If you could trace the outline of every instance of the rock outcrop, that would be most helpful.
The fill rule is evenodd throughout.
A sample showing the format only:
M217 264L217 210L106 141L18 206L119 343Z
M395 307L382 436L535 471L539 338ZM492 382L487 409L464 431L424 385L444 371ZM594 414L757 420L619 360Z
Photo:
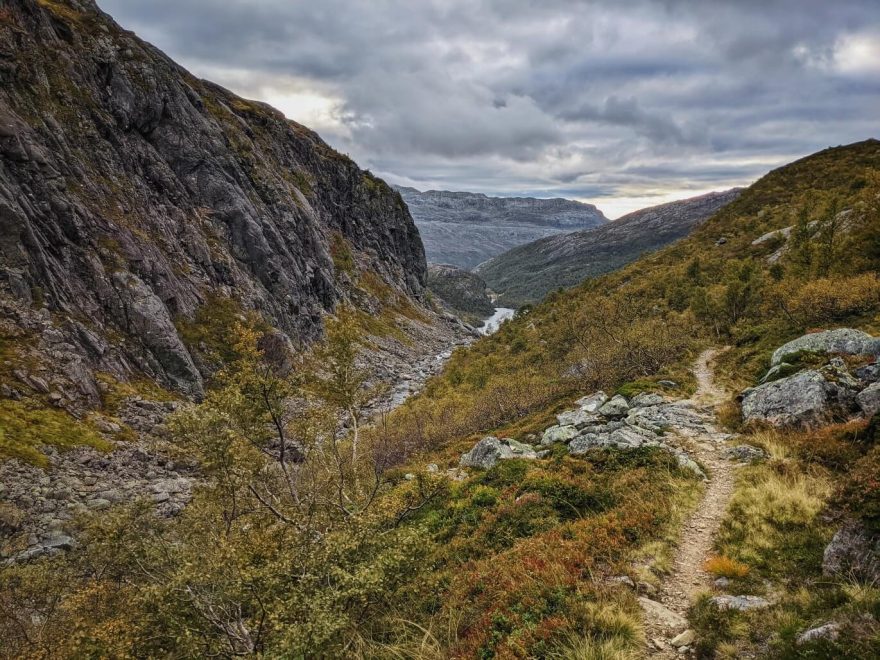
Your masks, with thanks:
M864 366L852 373L840 355L876 357L880 349L880 339L858 330L844 328L805 335L782 346L772 354L771 367L758 386L745 390L742 394L742 414L745 422L759 422L781 427L816 427L837 420L845 419L860 413L868 418L880 409L880 386L875 382L880 372L876 367L876 363ZM815 356L828 355L827 363L819 368L798 370L797 361L804 354Z
M325 144L316 134L265 104L244 100L214 84L198 79L102 13L92 0L11 0L5 4L0 33L0 296L28 310L48 309L56 332L91 372L102 370L123 379L139 373L194 397L201 395L203 369L177 328L218 298L233 300L241 310L255 310L295 342L308 341L321 333L322 315L347 296L359 273L368 271L402 295L421 297L426 281L426 261L418 232L401 197L386 185Z
M460 466L483 469L490 469L500 460L507 460L517 458L534 460L543 456L545 452L538 452L531 446L509 438L499 439L492 436L487 436L478 442L472 449L461 456Z
M432 263L451 264L468 271L486 260L519 245L544 237L599 226L608 220L594 205L565 199L510 198L490 197L479 193L439 191L434 190L423 192L407 187L398 187L399 191L409 207L425 244L428 260Z
M880 356L880 338L875 338L862 331L849 328L840 328L804 335L787 343L775 350L771 358L771 366L775 366L792 359L805 352L813 353Z
M720 209L739 197L741 190L724 191L640 210L593 229L584 230L563 236L550 236L512 249L479 266L476 271L499 296L498 303L510 307L516 307L539 300L548 293L560 287L572 286L584 280L621 267L645 253L659 248L685 236Z
M492 315L495 308L489 296L485 282L479 276L454 266L445 264L441 265L431 264L428 268L428 289L447 309L472 325Z
M558 424L544 430L540 444L547 446L557 443L566 443L570 454L581 455L597 449L631 450L645 448L658 448L674 455L679 466L690 471L702 479L707 478L699 464L677 445L677 438L696 437L719 442L726 441L731 435L715 429L711 416L695 408L690 401L669 401L657 393L641 393L628 400L620 394L609 399L605 393L598 392L577 400L577 408L557 414Z
M822 565L823 575L856 579L871 584L880 583L880 535L871 532L861 522L852 520L847 522L837 531L824 552Z

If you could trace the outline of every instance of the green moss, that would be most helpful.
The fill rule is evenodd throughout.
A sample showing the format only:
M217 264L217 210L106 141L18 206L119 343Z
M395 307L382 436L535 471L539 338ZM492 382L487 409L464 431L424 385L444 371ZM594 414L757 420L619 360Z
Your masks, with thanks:
M338 278L340 274L344 274L354 278L356 266L353 253L348 242L340 232L334 232L331 237L330 244L330 251L336 273Z
M79 446L89 446L102 450L109 450L112 446L99 435L96 429L88 422L76 419L65 412L51 408L34 401L0 400L0 459L16 458L25 462L45 467L49 463L41 448L42 444L64 449Z

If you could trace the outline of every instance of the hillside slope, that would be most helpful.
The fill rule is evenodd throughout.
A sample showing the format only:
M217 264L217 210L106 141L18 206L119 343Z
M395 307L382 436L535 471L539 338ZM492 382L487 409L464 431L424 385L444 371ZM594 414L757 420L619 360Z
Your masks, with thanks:
M91 1L11 0L0 14L0 291L6 315L19 315L17 326L50 341L40 352L62 351L65 364L56 370L65 398L93 406L98 402L97 370L124 380L145 375L190 396L200 396L210 367L198 326L209 317L255 310L295 343L319 337L323 315L349 296L361 270L377 274L385 286L402 295L421 297L426 281L426 263L419 235L399 194L333 150L314 133L266 105L244 100L210 82L199 80L154 48L117 25ZM32 314L43 309L48 325Z
M442 264L430 264L428 268L428 289L451 311L472 325L478 325L484 319L492 315L495 308L488 294L485 282L475 274L450 265Z
M488 259L513 247L543 237L601 225L607 221L604 215L593 205L565 199L510 198L494 197L469 192L431 191L422 192L409 187L398 187L420 231L429 263L450 264L468 270Z
M767 174L684 239L621 268L550 296L472 346L455 352L443 372L416 397L367 426L357 424L350 384L351 334L335 325L337 342L320 351L305 405L321 400L348 411L356 423L343 435L322 406L268 430L257 396L271 386L301 392L300 372L289 378L268 371L256 332L244 333L242 353L203 404L181 412L169 429L183 456L203 468L205 482L178 516L160 520L148 502L84 521L80 547L52 545L54 557L0 571L0 653L15 656L229 655L456 658L637 658L663 650L663 657L877 657L880 548L878 424L839 393L877 391L880 310L880 141L871 140L815 154ZM779 429L746 425L736 394L764 377L777 348L797 338L782 354L829 410L818 425ZM871 332L842 356L803 350L816 336L798 339L809 330L841 325ZM308 450L296 464L266 448L289 432ZM725 520L701 518L701 502L719 510L734 487ZM718 557L696 557L676 546L679 539L695 541L700 555L710 548ZM694 586L697 569L707 594L672 593ZM801 406L798 387L782 408ZM652 617L663 626L663 638L653 639ZM744 464L724 470L712 471L721 460Z
M737 198L741 191L731 190L664 204L634 212L594 229L546 238L514 248L480 265L476 270L499 295L499 304L516 307L539 300L551 291L575 285L583 280L615 269L638 258L643 253L655 250L684 236L724 206Z

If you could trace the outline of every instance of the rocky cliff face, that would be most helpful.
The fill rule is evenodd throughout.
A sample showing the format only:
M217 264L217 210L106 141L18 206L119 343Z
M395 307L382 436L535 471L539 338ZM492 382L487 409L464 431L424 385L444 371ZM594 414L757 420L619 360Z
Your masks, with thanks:
M572 286L587 278L611 271L637 259L643 253L657 249L684 236L724 206L735 200L742 193L738 188L727 192L714 193L652 207L631 213L597 228L564 235L549 237L517 247L482 264L476 271L499 296L499 304L515 307L536 301L556 288Z
M20 341L40 342L46 351L64 353L63 363L77 370L74 395L93 400L97 393L94 371L106 371L122 379L141 373L191 396L200 396L205 368L177 329L205 310L207 301L231 299L240 310L254 310L294 341L308 340L320 334L322 314L346 297L359 272L373 271L392 289L415 298L422 295L426 274L425 255L415 226L400 195L324 143L316 134L265 105L240 98L214 84L197 79L153 47L120 28L90 0L8 0L0 10L0 302Z
M594 205L565 199L501 198L466 192L434 191L421 192L413 188L399 187L399 191L409 207L421 233L430 262L455 265L461 268L470 269L490 258L514 247L546 236L599 226L608 220Z

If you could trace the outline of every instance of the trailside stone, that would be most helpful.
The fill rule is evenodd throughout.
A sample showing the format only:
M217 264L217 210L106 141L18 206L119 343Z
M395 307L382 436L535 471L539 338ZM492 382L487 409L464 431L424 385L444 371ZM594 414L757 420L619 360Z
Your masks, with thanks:
M485 469L491 468L500 460L516 458L535 459L540 457L531 446L509 439L500 440L492 436L487 436L478 442L470 451L463 454L460 459L460 466Z
M675 647L682 647L691 645L696 640L696 632L692 629L688 629L678 635L671 640L670 639L670 644Z
M655 393L643 392L634 397L630 402L630 407L633 408L644 407L665 404L665 398Z
M600 416L594 413L581 410L573 410L571 411L566 411L558 415L557 418L560 426L573 426L581 428L600 421Z
M721 595L710 598L710 602L719 609L724 610L735 610L742 611L756 609L762 609L770 606L772 604L767 600L758 596L746 595L741 595L737 596L731 595Z
M796 645L803 645L815 641L823 639L831 640L835 640L839 637L841 626L839 623L831 622L807 630L799 635L796 640Z
M687 628L688 622L684 617L674 612L662 604L653 600L643 597L639 597L638 601L647 618L658 623L665 628L676 631L683 631Z
M856 397L856 402L863 414L867 417L871 417L880 410L880 383L874 383L861 391Z
M823 574L827 576L839 576L850 577L869 583L880 583L880 535L872 534L859 521L848 521L837 531L829 544L824 550L822 566Z
M674 451L678 465L682 468L690 471L703 480L707 480L707 477L699 465L684 452L680 451L675 453Z
M541 445L549 445L558 442L567 442L578 436L579 432L575 426L567 425L564 426L556 425L545 430L542 436Z
M854 375L865 384L871 384L880 381L880 363L876 362L859 368L854 371Z
M755 462L763 459L767 456L762 449L749 445L744 444L728 448L723 451L721 455L725 458L742 462Z
M742 412L744 421L748 423L754 421L766 422L776 426L815 426L826 422L835 415L846 411L850 394L847 389L827 380L823 374L815 370L806 370L795 375L758 386L745 391L742 402Z
M630 407L626 399L621 395L616 395L599 408L598 412L603 415L610 417L621 417L626 414Z
M875 338L862 331L849 328L840 328L817 333L808 334L787 343L777 349L773 354L771 360L771 365L774 366L804 351L824 353L836 353L852 355L880 355L880 338Z
M596 393L583 397L575 402L584 412L594 412L598 411L600 407L608 401L608 397L606 393L602 391L595 392Z

